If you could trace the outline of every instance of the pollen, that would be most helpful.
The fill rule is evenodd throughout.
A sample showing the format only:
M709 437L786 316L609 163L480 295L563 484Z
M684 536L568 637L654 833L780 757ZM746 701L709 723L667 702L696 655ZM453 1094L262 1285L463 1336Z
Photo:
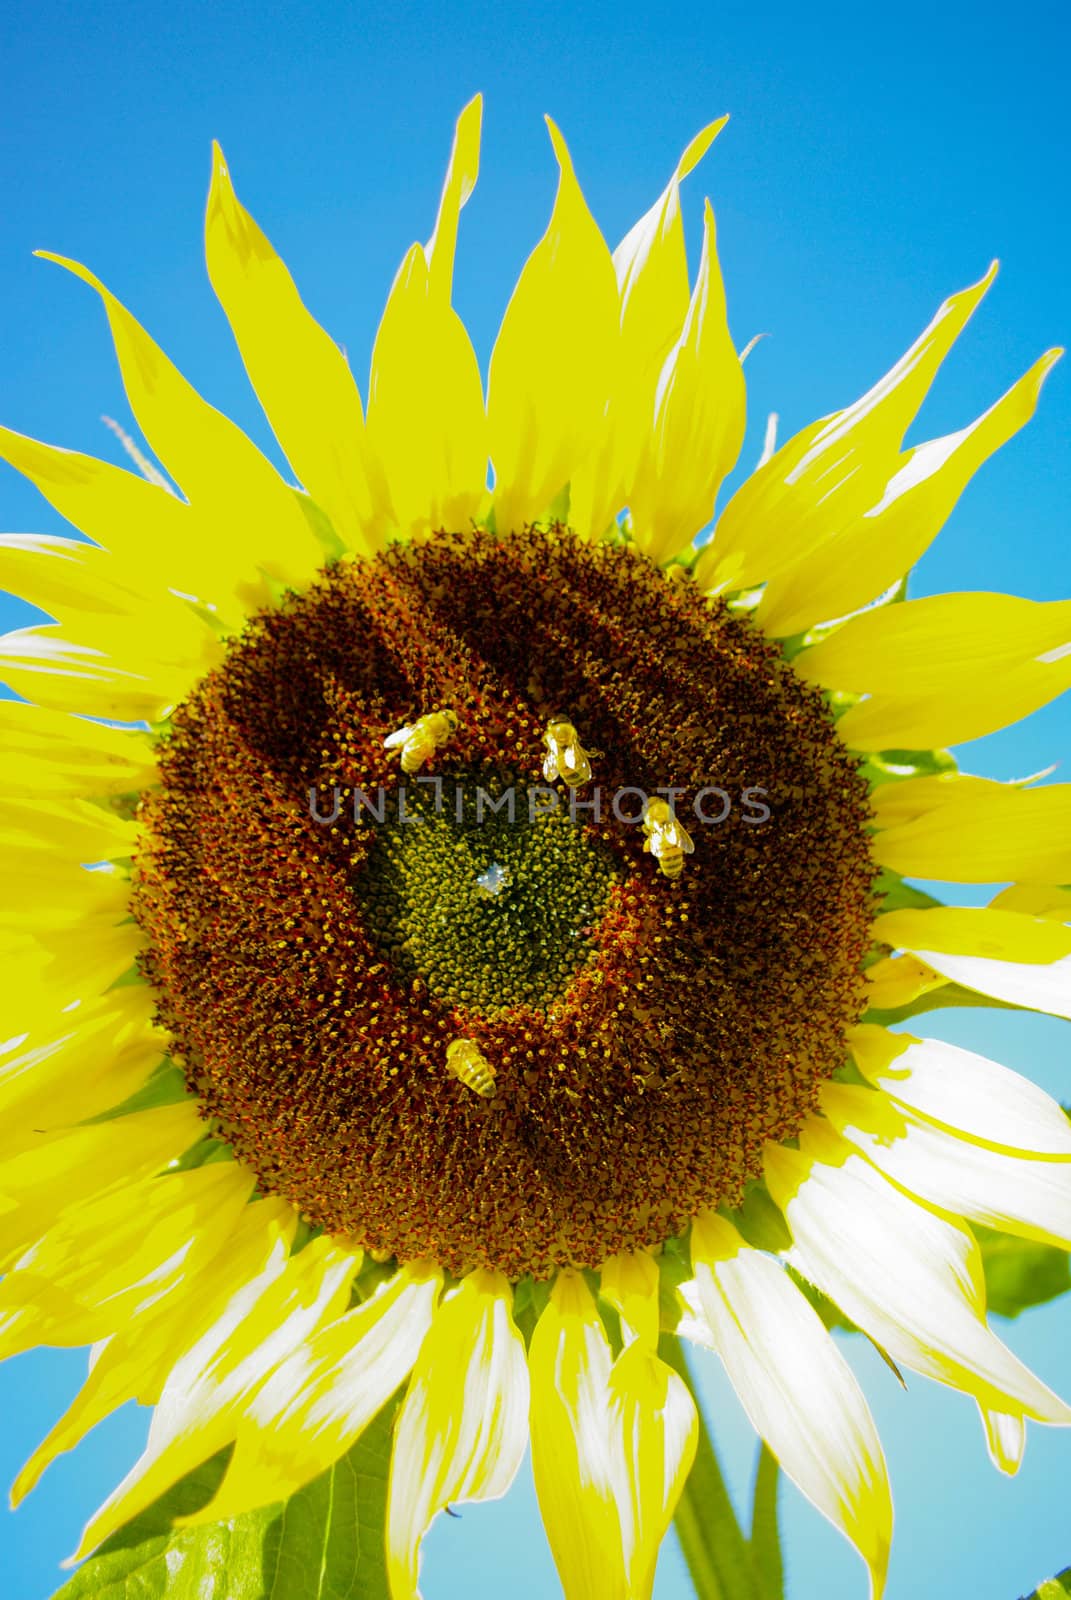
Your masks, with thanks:
M254 618L175 715L160 754L161 786L143 798L133 909L147 940L143 965L164 1027L207 1116L269 1191L286 1197L310 1222L355 1238L377 1257L431 1257L455 1274L479 1265L543 1278L563 1266L594 1267L621 1250L657 1247L705 1207L737 1204L768 1140L792 1138L843 1056L845 1032L861 1015L874 898L865 783L838 738L828 704L742 614L661 573L626 544L583 544L560 526L500 538L468 530L328 568L310 588Z

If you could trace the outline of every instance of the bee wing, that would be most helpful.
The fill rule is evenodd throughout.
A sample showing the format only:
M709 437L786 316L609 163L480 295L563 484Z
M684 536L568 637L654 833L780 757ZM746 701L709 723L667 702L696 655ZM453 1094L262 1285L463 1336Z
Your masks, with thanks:
M554 782L559 777L559 770L557 760L553 750L549 748L542 765L543 775L548 783Z
M694 842L688 832L678 824L673 823L673 842L687 854L694 853Z
M389 749L398 747L404 744L409 738L413 731L411 726L405 725L388 736L384 740L384 747Z

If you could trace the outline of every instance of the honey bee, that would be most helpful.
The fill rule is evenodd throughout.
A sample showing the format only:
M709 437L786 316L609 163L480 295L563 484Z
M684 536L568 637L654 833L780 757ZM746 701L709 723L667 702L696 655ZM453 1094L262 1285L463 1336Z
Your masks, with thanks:
M549 784L560 778L571 788L586 784L592 777L591 757L599 752L587 752L582 747L575 727L567 719L555 718L548 722L543 738L546 754L543 761L543 774Z
M684 855L694 852L694 842L679 820L674 817L667 800L659 798L647 800L644 811L643 825L646 836L643 848L655 857L663 875L670 879L678 878L683 871Z
M438 749L445 745L458 726L458 718L451 709L427 714L417 719L415 723L404 725L384 740L385 748L392 749L401 747L401 768L407 774L416 773L427 763Z
M495 1096L495 1070L473 1041L465 1039L455 1039L447 1046L446 1057L447 1070L468 1088L485 1099Z

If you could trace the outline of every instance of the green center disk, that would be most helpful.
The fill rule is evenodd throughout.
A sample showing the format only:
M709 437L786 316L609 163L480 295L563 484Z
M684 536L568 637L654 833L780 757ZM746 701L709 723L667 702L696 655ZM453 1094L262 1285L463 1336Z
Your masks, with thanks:
M397 796L388 799L367 864L354 887L374 942L402 974L421 977L434 997L452 1006L493 1018L520 1006L544 1011L565 994L573 977L593 955L595 932L618 874L611 852L571 819L566 804L551 812L547 794L501 773L447 775L438 798L434 786L409 784L404 790L404 821L398 821Z

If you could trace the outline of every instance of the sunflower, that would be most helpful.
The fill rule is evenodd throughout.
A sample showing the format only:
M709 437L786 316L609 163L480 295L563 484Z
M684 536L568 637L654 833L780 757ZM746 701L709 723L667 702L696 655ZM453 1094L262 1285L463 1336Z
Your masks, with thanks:
M548 124L561 176L549 226L521 272L491 355L487 390L450 294L459 216L478 175L480 99L460 115L434 233L403 259L375 337L366 413L343 353L312 318L216 153L206 220L208 272L297 488L182 378L126 308L86 268L53 256L103 299L131 409L167 477L131 444L140 474L3 430L0 450L85 537L4 538L3 582L56 619L6 636L2 672L26 703L4 701L4 867L13 892L4 938L12 1029L0 1076L0 1349L94 1344L87 1383L18 1477L15 1499L100 1419L130 1398L156 1406L144 1454L84 1530L82 1557L209 1456L233 1447L216 1495L191 1520L215 1521L288 1497L339 1459L396 1395L385 1542L391 1595L416 1596L422 1536L448 1504L504 1494L530 1442L542 1517L567 1596L644 1597L695 1456L700 1423L670 1332L716 1350L761 1438L802 1492L856 1545L880 1594L893 1523L886 1465L862 1391L827 1329L830 1302L894 1362L973 1397L996 1465L1015 1471L1029 1420L1066 1425L1071 1411L989 1330L975 1224L1071 1247L1071 1125L1055 1101L1001 1065L901 1026L963 999L1071 1016L1071 790L962 775L944 748L1021 719L1071 684L1071 606L979 592L905 599L908 574L979 465L1030 418L1053 350L962 431L903 450L904 431L996 271L946 301L912 348L857 402L768 449L697 548L744 438L745 378L729 329L709 203L697 279L690 290L678 191L723 125L699 133L653 206L611 254L585 203L560 131ZM905 878L1010 884L986 907L948 906L907 886Z

